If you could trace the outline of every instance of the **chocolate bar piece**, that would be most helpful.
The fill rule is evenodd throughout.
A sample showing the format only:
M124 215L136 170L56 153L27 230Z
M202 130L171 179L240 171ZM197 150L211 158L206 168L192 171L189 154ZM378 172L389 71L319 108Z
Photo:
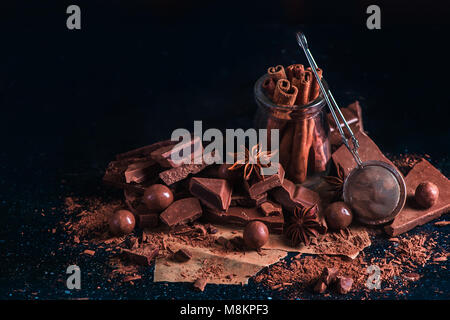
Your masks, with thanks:
M157 162L163 167L167 168L171 168L178 167L183 164L193 163L194 159L201 157L203 152L202 142L199 136L195 136L191 139L178 143L175 145L170 145L164 146L156 150L151 153L151 158Z
M227 212L219 211L212 210L207 208L205 211L205 217L212 222L223 224L241 226L245 226L248 222L253 221L259 221L264 222L272 233L276 233L280 234L283 230L284 220L283 213L278 216L264 216L260 213L256 207L251 208L239 207L230 207Z
M244 207L256 207L263 203L263 202L267 201L268 197L268 193L264 193L259 195L257 199L251 199L248 195L238 194L233 194L232 193L230 206L233 207L239 206Z
M150 145L139 148L120 154L116 155L116 160L121 160L133 158L146 158L151 159L150 155L153 151L165 146L174 145L178 143L177 141L167 140L163 140L165 141L160 141Z
M394 164L388 159L384 155L380 150L373 140L369 138L364 132L359 132L355 135L359 142L360 147L359 147L358 151L360 158L363 162L371 160L376 160L385 162L391 165L395 168ZM332 159L336 167L340 166L342 168L344 176L347 177L348 175L357 165L352 155L345 145L341 145L332 155Z
M155 161L145 161L147 162L142 162L134 163L130 164L125 171L124 176L125 174L125 182L128 183L139 183L143 182L156 173L155 167Z
M200 164L186 164L164 171L158 174L160 178L166 185L171 185L186 178L190 175L196 174L198 173L210 165L204 161ZM203 157L204 160L208 159L212 159L213 154L204 154ZM212 163L209 160L208 163Z
M246 183L245 185L248 192L251 198L255 200L262 194L270 190L281 186L284 180L285 172L282 166L278 164L279 168L277 173L269 176L264 176L264 179L251 183Z
M176 261L181 262L185 262L191 259L192 257L192 256L191 252L186 249L179 249L178 251L173 254L173 259Z
M154 228L158 226L159 219L159 215L156 213L148 213L150 214L146 214L138 215L137 218L139 228L143 229L146 228Z
M150 159L146 158L129 158L131 159L126 159L111 161L108 165L103 178L104 183L111 186L122 189L128 189L143 192L147 186L155 183L158 178L158 174L160 167L157 163ZM139 184L130 180L140 180ZM129 168L131 169L129 173L125 174ZM127 184L127 178L131 182ZM142 165L141 169L136 169Z
M341 112L355 135L358 131L364 131L363 124L361 107L358 101L356 101L345 108L341 108ZM343 144L341 136L337 128L337 126L330 112L328 115L328 121L330 129L330 133L329 137L332 150L335 150ZM338 116L340 122L340 126L342 127L346 137L351 137L348 131L345 127L342 119Z
M282 205L283 208L291 212L298 206L306 207L310 207L319 202L320 199L318 193L314 191L300 185L296 185L291 181L287 179L284 179L282 186L270 191L270 195L272 196L275 201Z
M450 181L437 169L424 159L416 164L408 174L405 179L407 190L407 200L404 208L395 218L392 224L385 226L386 233L391 236L395 236L408 231L417 226L422 225L441 216L441 215L450 211ZM439 189L439 197L436 203L430 208L424 209L415 203L414 196L415 190L420 183L425 181L429 181L435 184Z
M279 205L270 201L267 201L263 203L258 207L261 213L265 216L277 216L282 214L282 207Z
M196 280L193 285L193 288L197 291L203 292L208 282L206 278L205 277L201 277Z
M204 205L213 209L226 211L229 207L231 200L232 189L230 184L227 180L223 179L203 178L198 177L194 177L190 179L189 190L193 196L197 197Z
M161 213L160 217L163 222L170 227L191 222L199 218L202 214L202 209L199 200L193 197L175 201L164 211Z
M148 245L142 248L138 248L133 250L123 249L122 252L130 261L136 264L144 266L150 266L152 260L157 256L159 251L158 247L150 246L152 245Z

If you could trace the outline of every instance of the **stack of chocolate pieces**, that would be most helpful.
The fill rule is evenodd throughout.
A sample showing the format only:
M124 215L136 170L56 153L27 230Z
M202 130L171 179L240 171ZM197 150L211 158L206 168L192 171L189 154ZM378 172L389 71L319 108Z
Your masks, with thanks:
M276 174L268 176L255 175L246 181L240 171L232 172L229 165L208 164L200 158L194 164L175 162L171 156L175 153L182 159L188 159L190 163L195 158L191 156L183 158L182 149L191 148L193 154L197 150L202 151L201 142L196 138L180 146L173 141L163 141L119 155L109 164L103 179L107 184L124 189L125 199L129 208L135 215L139 228L152 228L162 223L170 227L187 224L199 219L220 224L243 227L252 221L260 221L266 224L271 233L282 234L285 222L283 210L293 211L295 206L311 206L320 200L316 192L294 184L286 178L284 168L280 165ZM173 194L173 201L166 207L153 207L147 203L147 199L160 197L160 190L166 188Z

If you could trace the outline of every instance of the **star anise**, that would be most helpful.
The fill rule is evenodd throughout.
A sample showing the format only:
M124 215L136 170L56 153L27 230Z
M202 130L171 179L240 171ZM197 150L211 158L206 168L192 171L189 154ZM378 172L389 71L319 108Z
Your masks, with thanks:
M310 245L311 238L320 236L318 235L326 233L326 227L319 221L317 204L310 207L301 207L299 206L295 207L293 215L290 219L290 223L285 233L286 235L291 241L294 246L298 246L302 242L306 245Z
M339 200L342 197L344 180L345 180L344 171L340 165L338 165L337 168L337 176L326 176L322 178L329 184L330 188L329 187L330 190L335 192L335 200Z
M233 165L228 168L228 170L238 170L243 168L243 176L245 180L249 180L253 173L254 173L259 180L264 180L264 176L260 173L262 168L268 167L270 163L270 159L277 151L273 152L265 151L261 151L261 144L256 144L250 150L243 146L242 145L243 150L239 153L233 155L237 157L237 161Z

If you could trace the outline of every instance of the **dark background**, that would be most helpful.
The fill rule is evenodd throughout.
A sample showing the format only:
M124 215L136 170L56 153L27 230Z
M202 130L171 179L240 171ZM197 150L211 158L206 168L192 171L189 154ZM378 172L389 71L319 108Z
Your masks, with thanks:
M56 268L72 259L69 252L51 261L47 258L64 235L41 234L60 220L59 216L43 217L40 212L60 205L66 195L99 195L104 191L100 180L105 167L115 154L168 138L175 127L191 128L194 120L203 120L203 127L232 128L251 128L256 106L253 100L253 83L271 66L279 64L307 63L295 40L295 31L302 30L306 33L313 54L340 105L345 106L357 99L362 104L365 128L383 151L393 154L406 152L428 154L434 164L448 176L450 169L448 154L450 137L448 122L450 102L448 84L449 67L447 43L450 11L443 1L395 1L395 5L387 1L349 1L345 4L316 1L142 1L47 1L25 4L24 0L0 5L1 48L0 53L0 169L1 251L6 252L0 297L35 298L29 293L41 283L52 281L42 276L44 270L58 274ZM381 6L382 30L366 29L366 6L377 3ZM68 30L66 9L71 3L81 6L81 30ZM10 294L14 288L23 288L23 295ZM415 297L428 297L424 291L418 290ZM232 297L246 296L237 290ZM66 297L48 293L44 297ZM102 297L110 297L106 291Z

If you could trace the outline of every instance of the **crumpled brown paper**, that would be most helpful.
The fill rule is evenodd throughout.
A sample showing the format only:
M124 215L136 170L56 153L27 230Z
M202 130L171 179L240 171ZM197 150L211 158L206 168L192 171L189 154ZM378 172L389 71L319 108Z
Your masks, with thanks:
M286 256L288 252L296 252L310 254L344 255L354 259L360 251L371 244L367 231L361 227L350 227L347 232L339 233L328 233L308 246L292 247L282 235L271 235L268 243L262 248L261 252L251 251L240 252L236 251L225 251L212 248L196 247L180 242L175 238L168 238L165 243L173 251L183 248L189 250L192 254L192 259L183 263L176 262L167 257L161 257L156 260L154 282L166 281L171 282L193 282L198 278L206 275L209 283L222 284L247 284L249 278L265 267L277 262ZM222 237L229 239L242 235L242 230L235 227L215 226L219 230L216 234L217 238Z

